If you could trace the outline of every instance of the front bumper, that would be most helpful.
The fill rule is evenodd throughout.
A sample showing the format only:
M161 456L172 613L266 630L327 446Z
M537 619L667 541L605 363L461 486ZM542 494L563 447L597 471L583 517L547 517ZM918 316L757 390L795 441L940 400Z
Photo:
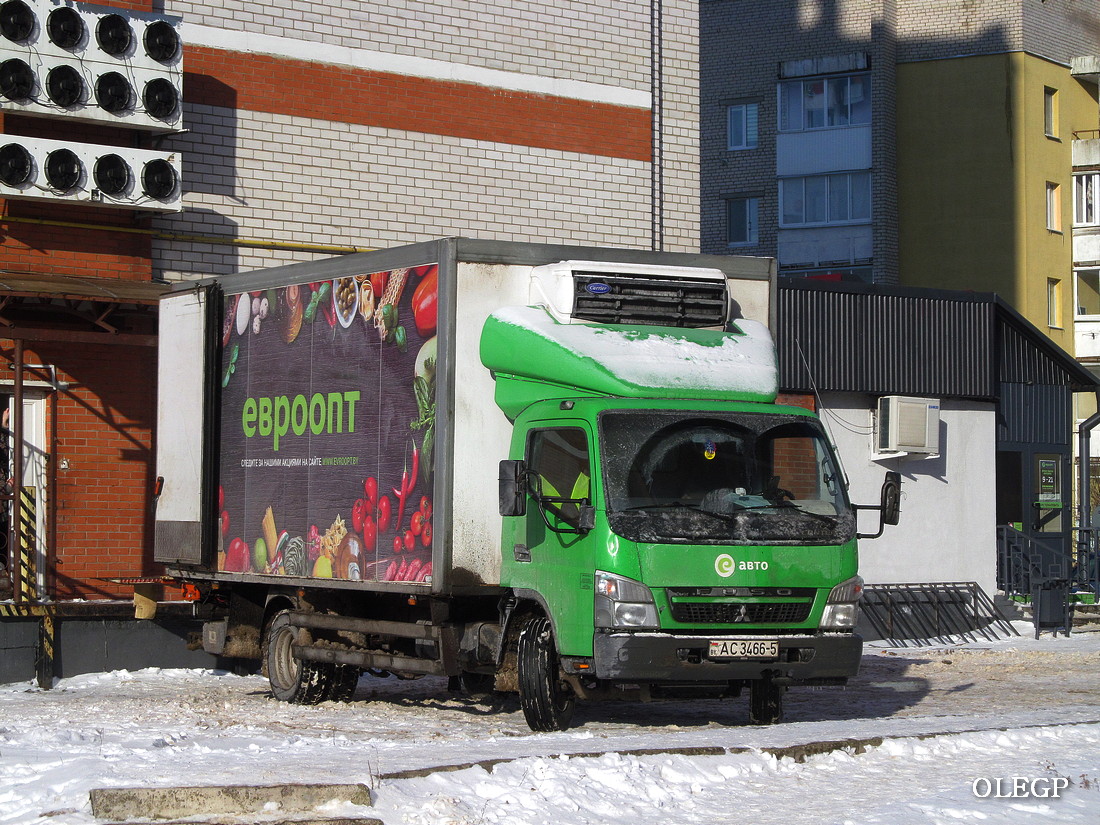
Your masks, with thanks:
M597 634L594 640L594 667L597 678L623 682L655 683L716 682L770 678L780 684L840 684L858 673L862 650L862 637L856 634L779 636L779 655L777 660L708 660L709 641L725 638L747 638L741 635L686 636L653 632ZM777 638L771 635L758 638Z

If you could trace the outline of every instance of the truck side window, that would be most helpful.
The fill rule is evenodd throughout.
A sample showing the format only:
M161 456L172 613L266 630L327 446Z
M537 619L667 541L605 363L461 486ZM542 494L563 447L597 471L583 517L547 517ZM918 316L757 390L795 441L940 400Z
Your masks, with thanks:
M571 499L572 501L548 504L547 509L556 514L566 523L576 527L578 522L579 504L590 503L590 466L586 433L578 428L541 429L533 432L529 440L527 464L529 470L538 476L542 496Z

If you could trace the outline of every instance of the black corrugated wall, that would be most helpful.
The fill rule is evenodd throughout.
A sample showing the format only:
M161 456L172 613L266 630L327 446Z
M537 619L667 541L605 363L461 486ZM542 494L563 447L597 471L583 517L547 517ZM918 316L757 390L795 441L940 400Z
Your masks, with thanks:
M856 291L846 285L784 284L778 291L778 328L777 343L781 387L789 391L825 390L993 400L997 397L996 333L996 309L991 302L971 299L964 293L948 298L935 294L916 296L902 291L865 288Z

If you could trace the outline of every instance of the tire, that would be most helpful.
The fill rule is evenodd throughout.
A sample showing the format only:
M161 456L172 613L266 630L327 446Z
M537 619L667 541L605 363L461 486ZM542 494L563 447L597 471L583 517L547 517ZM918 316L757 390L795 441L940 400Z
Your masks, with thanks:
M291 649L297 637L297 631L290 624L289 611L284 610L275 614L269 626L265 643L265 660L271 693L278 700L296 704L317 704L325 699L331 683L331 666L322 663L306 662L292 657Z
M336 664L331 667L331 676L326 698L337 702L348 702L353 698L362 672L360 668L354 665Z
M471 697L478 698L483 698L492 694L495 689L495 674L485 674L468 671L463 671L460 677L460 685L464 693Z
M769 725L781 722L783 715L782 707L785 688L775 684L769 677L764 679L754 680L750 683L750 722L754 725Z
M568 728L575 709L575 697L571 689L562 681L559 671L559 664L550 623L547 618L539 616L528 619L521 628L518 641L518 673L520 704L529 727L536 732L562 731Z

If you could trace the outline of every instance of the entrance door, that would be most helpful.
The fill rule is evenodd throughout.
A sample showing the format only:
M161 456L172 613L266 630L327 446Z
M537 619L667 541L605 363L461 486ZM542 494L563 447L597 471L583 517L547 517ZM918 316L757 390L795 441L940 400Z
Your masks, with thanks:
M0 395L0 404L3 410L2 443L0 453L0 563L13 575L18 564L23 596L38 598L46 596L46 563L48 455L46 437L46 400L44 396L25 391L22 409L23 442L21 446L22 456L22 492L20 502L14 499L15 436L12 427L14 420L14 401L10 395ZM15 521L18 517L21 527L18 543L13 544Z
M35 584L39 598L46 595L46 565L48 453L46 439L46 401L44 397L33 397L25 394L23 400L23 439L22 456L23 466L21 511L25 545L34 558Z
M1068 455L1056 445L1019 445L1019 449L1001 449L997 455L997 497L998 523L1012 525L1021 531L1040 552L1037 560L1044 576L1058 578L1067 575L1071 549L1072 514L1070 507L1070 471Z

